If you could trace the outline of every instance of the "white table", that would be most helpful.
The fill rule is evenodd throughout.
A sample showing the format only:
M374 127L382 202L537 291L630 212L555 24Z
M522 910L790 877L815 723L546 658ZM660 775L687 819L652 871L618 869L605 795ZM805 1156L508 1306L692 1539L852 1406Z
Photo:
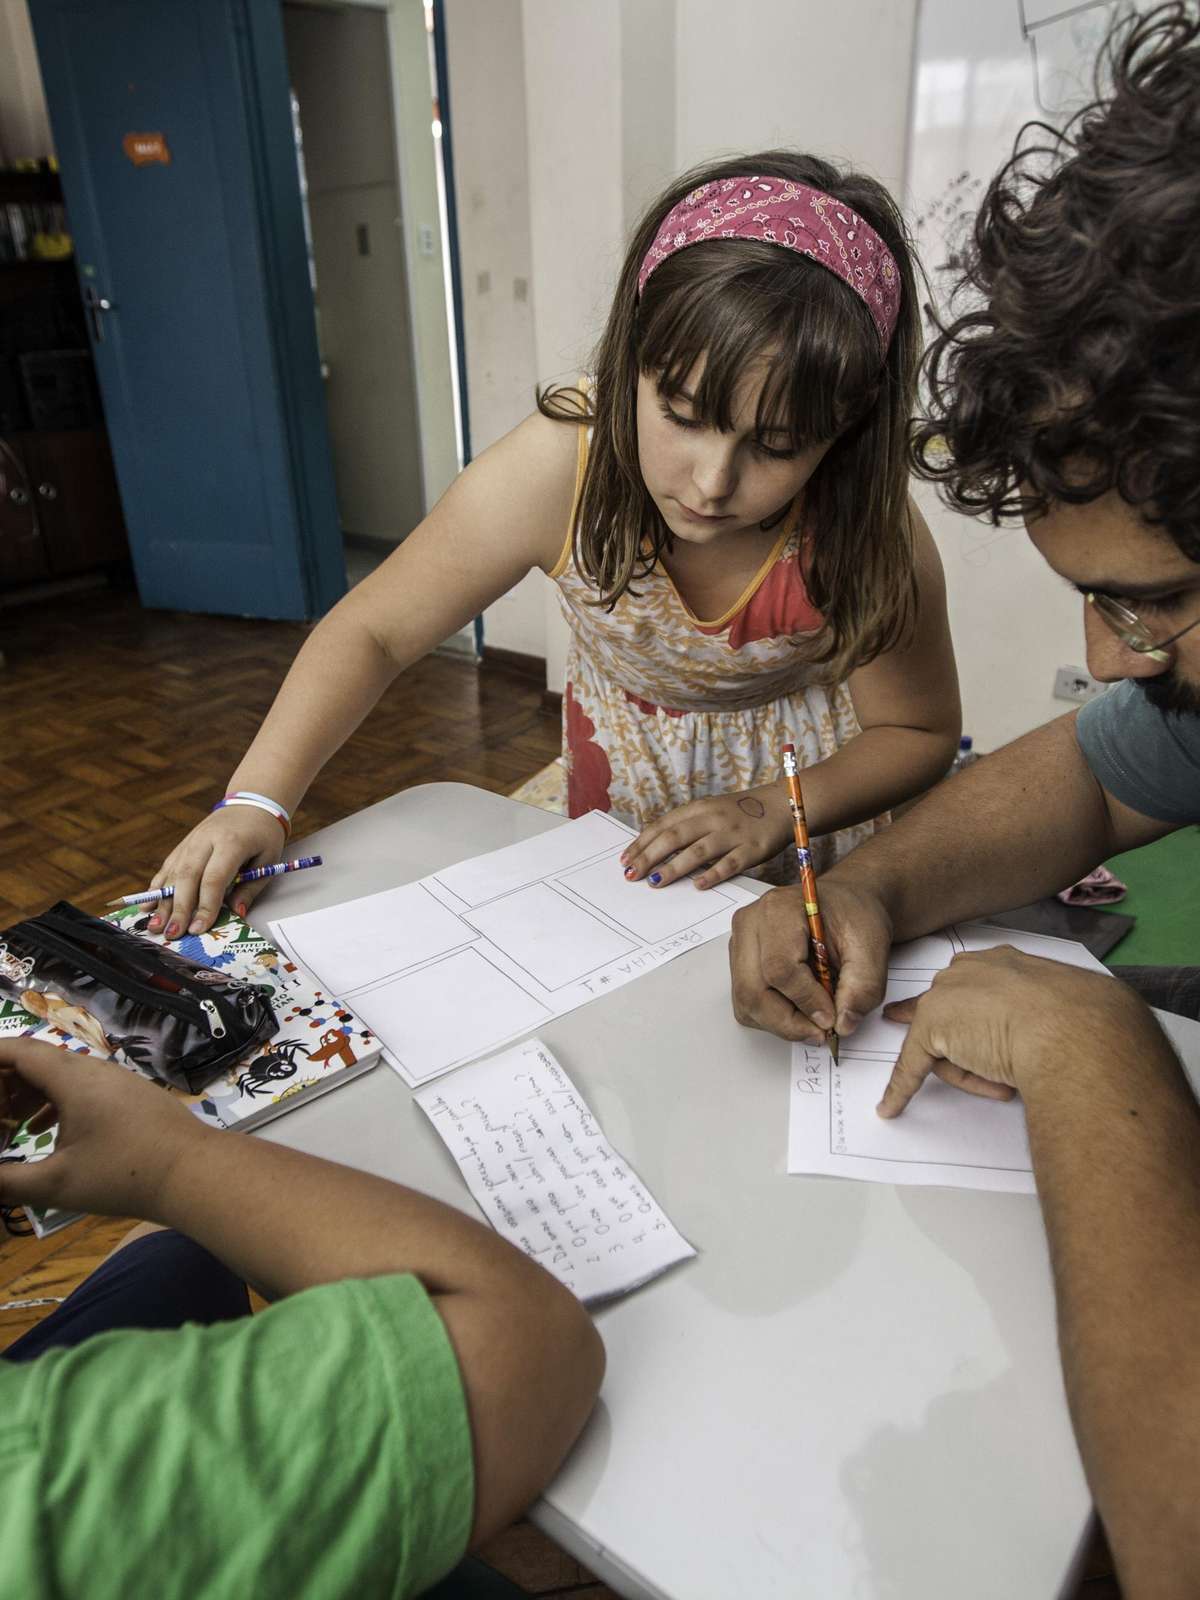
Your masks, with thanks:
M621 1594L637 1600L764 1600L778 1596L841 1600L1040 1600L1069 1592L1090 1516L1090 1501L1070 1429L1057 1356L1051 1281L1040 1215L1033 1197L875 1185L786 1175L789 1053L783 1041L738 1027L729 1009L726 945L716 940L541 1030L606 1129L700 1256L599 1315L609 1366L600 1402L582 1438L532 1519ZM561 825L551 815L462 785L413 788L311 837L305 847L325 854L326 868L277 880L253 907L256 925L412 880L453 862ZM477 1215L455 1165L400 1079L385 1066L273 1124L265 1136L397 1179ZM1200 1025L1183 1024L1188 1052L1200 1064Z

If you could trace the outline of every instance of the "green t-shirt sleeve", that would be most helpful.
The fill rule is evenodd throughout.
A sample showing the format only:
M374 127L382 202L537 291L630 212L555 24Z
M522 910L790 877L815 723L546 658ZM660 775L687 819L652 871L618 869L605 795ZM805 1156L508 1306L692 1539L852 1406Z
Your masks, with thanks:
M31 1593L87 1594L91 1600L135 1594L293 1600L297 1596L407 1596L422 1591L457 1563L465 1549L473 1516L474 1483L469 1422L458 1364L442 1321L420 1282L407 1275L329 1284L289 1297L257 1316L206 1328L105 1334L71 1350L49 1352L26 1367L0 1365L0 1408L7 1407L10 1477L0 1516L0 1563L29 1571Z

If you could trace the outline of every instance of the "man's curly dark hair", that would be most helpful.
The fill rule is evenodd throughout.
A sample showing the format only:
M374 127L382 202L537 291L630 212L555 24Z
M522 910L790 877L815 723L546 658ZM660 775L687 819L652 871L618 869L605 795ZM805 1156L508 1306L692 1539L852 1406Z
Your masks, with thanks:
M972 308L943 327L925 355L926 414L915 427L911 453L916 472L939 483L949 505L997 524L1020 514L1041 515L1052 501L1086 503L1114 489L1147 521L1161 527L1189 559L1200 562L1200 22L1193 5L1177 1L1115 26L1097 64L1097 100L1072 119L1063 133L1037 122L1023 130L1013 157L990 184L975 223L961 283Z

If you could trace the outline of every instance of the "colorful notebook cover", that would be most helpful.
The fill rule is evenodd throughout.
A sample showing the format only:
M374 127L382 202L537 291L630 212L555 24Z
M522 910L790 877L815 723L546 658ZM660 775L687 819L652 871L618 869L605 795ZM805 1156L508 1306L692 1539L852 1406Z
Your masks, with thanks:
M225 912L209 932L173 941L182 955L269 990L279 1024L276 1034L196 1096L170 1088L200 1119L219 1127L245 1130L259 1126L299 1104L351 1080L375 1065L382 1051L379 1041L349 1009L320 989L263 936L231 912ZM0 997L0 1038L27 1035L78 1053L96 1055L97 1049L68 1028L71 1021L86 1029L86 1021L64 1012L57 1026L23 1008L18 1001ZM39 1160L53 1151L55 1129L34 1136L18 1135L10 1154ZM149 911L133 906L111 913L109 920L158 944L164 943L162 936L147 933ZM27 1207L29 1219L39 1236L74 1219L72 1215L52 1211L35 1214ZM119 1063L139 1071L137 1064L118 1056ZM0 940L0 963L5 954Z

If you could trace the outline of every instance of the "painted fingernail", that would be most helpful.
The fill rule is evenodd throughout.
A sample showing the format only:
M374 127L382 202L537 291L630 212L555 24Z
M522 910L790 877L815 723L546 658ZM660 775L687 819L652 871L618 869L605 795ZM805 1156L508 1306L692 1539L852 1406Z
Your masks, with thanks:
M160 916L154 915L149 919L148 927L151 932L156 932L160 930L162 926L162 920Z
M175 921L171 921L166 928L166 937L169 939L175 938L181 930L179 926Z
M237 914L241 917L245 917L247 910L247 904L243 901L239 901L235 908Z
M635 876L635 870L631 867L626 867L624 870L624 875L627 879Z
M661 872L652 872L649 876L650 883L656 886L660 884L662 880Z

